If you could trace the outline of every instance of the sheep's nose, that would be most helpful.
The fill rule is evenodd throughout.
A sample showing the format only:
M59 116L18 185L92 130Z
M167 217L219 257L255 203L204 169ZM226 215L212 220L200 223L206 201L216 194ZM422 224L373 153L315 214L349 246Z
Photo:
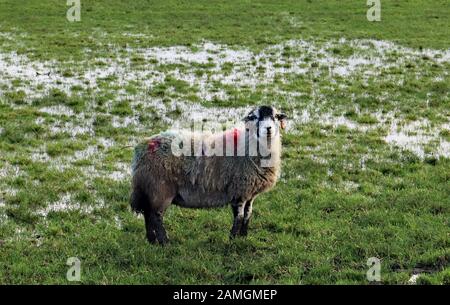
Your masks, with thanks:
M270 126L268 127L267 128L267 132L269 132L270 134L272 127Z

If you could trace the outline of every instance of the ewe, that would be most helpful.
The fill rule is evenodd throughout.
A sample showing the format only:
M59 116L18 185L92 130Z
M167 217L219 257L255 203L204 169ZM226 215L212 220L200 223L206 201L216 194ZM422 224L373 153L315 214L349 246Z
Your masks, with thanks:
M235 128L218 134L204 133L194 133L186 131L170 131L155 135L145 142L136 146L132 167L133 171L132 192L130 203L133 210L144 215L147 237L150 243L166 243L168 239L163 224L163 214L171 203L184 207L201 208L219 207L231 202L234 218L230 237L247 235L248 224L252 213L252 204L257 195L272 188L278 179L280 169L281 141L280 128L284 130L286 115L279 113L274 107L262 106L250 112L244 119L245 127Z

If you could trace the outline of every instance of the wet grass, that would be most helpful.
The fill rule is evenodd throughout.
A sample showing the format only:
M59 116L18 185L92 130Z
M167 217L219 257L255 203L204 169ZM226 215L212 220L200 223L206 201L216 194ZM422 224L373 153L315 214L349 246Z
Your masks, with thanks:
M367 258L380 257L383 284L406 284L413 273L421 272L417 284L449 284L450 168L448 153L449 129L449 62L440 58L448 52L449 22L446 15L447 1L382 2L382 23L367 23L365 1L266 1L162 2L82 1L82 22L70 24L65 19L66 6L60 1L0 1L0 33L0 54L23 53L30 63L49 62L42 70L58 80L50 82L44 76L0 78L0 283L66 283L66 259L74 256L82 260L82 284L201 284L261 284L272 283L300 284L366 284ZM243 107L272 103L288 113L291 123L283 138L283 171L277 187L257 199L248 239L228 240L232 212L227 208L214 210L193 210L170 207L165 219L171 242L165 248L150 246L145 242L143 220L129 211L131 146L143 138L190 118L190 111L211 115L210 119L234 118ZM204 40L220 44L223 49L208 51L207 61L170 61L145 54L149 47L175 46L190 57L205 51ZM220 63L223 50L250 54L248 59ZM421 143L396 146L385 138L397 133ZM355 39L381 39L397 43L378 52L373 41L363 42ZM351 58L370 60L368 64L352 69ZM306 42L308 46L285 43L289 39ZM84 73L101 69L90 78ZM101 72L116 66L109 74ZM384 65L375 66L378 58ZM436 53L424 52L431 47Z

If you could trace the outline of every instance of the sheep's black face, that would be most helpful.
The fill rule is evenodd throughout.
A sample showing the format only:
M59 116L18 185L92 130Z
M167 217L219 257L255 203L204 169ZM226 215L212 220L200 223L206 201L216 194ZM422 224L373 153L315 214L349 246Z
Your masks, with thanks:
M284 129L285 125L286 115L278 112L274 107L266 106L260 106L260 107L250 112L244 120L248 129L251 131L254 131L256 137L261 137L270 138L278 134L280 128Z

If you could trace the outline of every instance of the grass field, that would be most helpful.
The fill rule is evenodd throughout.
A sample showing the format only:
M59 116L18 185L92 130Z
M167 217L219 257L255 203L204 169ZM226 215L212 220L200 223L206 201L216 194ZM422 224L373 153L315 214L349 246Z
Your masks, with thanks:
M420 274L416 284L450 284L450 22L448 1L381 1L381 22L368 22L366 0L322 1L158 1L81 0L81 21L71 23L66 20L66 1L53 0L29 1L0 0L0 284L37 283L69 284L66 278L68 257L80 258L82 284L366 284L367 258L380 258L382 284L407 284L413 274ZM193 119L223 120L240 118L254 105L272 104L286 112L291 120L283 139L283 172L275 189L257 198L248 239L228 240L232 209L194 210L171 206L165 219L171 243L165 247L150 246L145 239L143 220L129 210L131 147L144 137Z

